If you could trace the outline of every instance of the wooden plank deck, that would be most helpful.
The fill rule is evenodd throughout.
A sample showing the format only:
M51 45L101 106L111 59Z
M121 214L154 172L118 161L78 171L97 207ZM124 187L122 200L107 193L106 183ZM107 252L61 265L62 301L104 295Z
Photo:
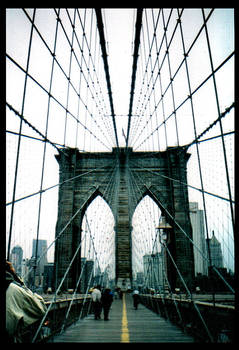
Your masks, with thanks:
M193 338L185 334L177 327L173 325L168 321L149 310L147 308L140 304L138 310L134 310L132 297L127 294L123 300L115 300L113 301L109 316L109 321L104 321L102 312L101 320L94 320L94 315L90 315L71 326L63 333L54 337L53 342L60 343L118 343L122 342L137 343L192 343L194 342Z

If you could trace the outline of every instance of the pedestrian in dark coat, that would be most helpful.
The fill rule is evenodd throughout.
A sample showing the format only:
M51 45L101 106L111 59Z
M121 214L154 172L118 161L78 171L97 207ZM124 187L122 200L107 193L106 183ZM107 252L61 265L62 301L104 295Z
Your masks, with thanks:
M133 304L136 311L138 307L139 302L140 304L140 298L138 289L137 291L136 289L133 293Z
M109 288L107 288L103 291L101 299L102 305L104 312L104 320L109 320L109 318L108 317L110 308L113 301L113 294Z

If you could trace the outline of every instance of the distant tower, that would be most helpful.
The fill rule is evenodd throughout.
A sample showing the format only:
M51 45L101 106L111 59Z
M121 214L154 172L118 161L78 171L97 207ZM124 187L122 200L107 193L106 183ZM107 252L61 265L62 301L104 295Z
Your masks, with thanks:
M203 210L198 209L198 203L196 202L191 202L189 203L190 213L190 218L192 227L193 235L193 241L195 245L193 249L194 253L195 275L196 277L197 273L200 273L203 275L207 275L208 273L208 264L206 260L202 255L203 254L206 258L208 256L207 255L205 236L204 213ZM201 250L202 254L200 253Z
M42 257L38 265L39 269L39 271L37 268L39 275L42 275L44 271L44 267L47 263L47 253L44 254L47 248L47 241L45 240L38 240L38 246L37 244L37 240L35 239L33 239L33 244L32 257L37 259L38 260L42 255ZM36 252L36 244L37 246L37 255Z
M93 286L93 275L94 265L94 261L90 260L89 259L86 263L86 288L89 288Z
M10 259L17 274L19 274L21 277L22 272L21 269L22 265L23 253L23 249L18 245L14 247L13 246L13 250L12 248Z
M219 242L215 236L214 231L212 231L212 238L209 239L209 245L211 257L211 262L213 267L214 266L218 268L222 268L223 266L223 259L221 247L221 243Z

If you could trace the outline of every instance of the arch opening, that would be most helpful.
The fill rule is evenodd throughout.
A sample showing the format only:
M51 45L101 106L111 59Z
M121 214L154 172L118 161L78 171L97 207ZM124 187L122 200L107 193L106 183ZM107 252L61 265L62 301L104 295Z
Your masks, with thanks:
M156 228L158 225L162 213L159 207L149 195L146 195L139 203L136 208L132 218L132 272L134 284L139 288L144 287L154 288L160 284L160 278L159 274L163 272L159 272L160 262L159 258L161 255L161 248L159 239ZM152 270L152 262L155 268Z
M110 207L104 199L98 194L95 199L93 199L86 209L82 220L82 224L81 228L82 232L81 261L81 269L85 268L87 277L85 283L89 288L95 284L99 284L103 286L111 286L114 284L115 276L115 230L114 232L115 222L114 217Z

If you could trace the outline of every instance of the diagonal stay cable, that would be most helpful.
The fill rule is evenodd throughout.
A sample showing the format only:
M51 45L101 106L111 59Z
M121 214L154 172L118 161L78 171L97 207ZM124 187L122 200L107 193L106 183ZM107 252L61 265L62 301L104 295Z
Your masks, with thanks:
M191 297L191 301L196 310L201 321L206 331L211 342L213 342L213 338L202 315L194 300L192 299L192 295L188 288L184 279L178 268L178 267L170 252L170 251L165 243L162 243L166 250L175 268L176 269L179 276L187 292Z
M208 335L211 342L213 341L213 339L209 330L201 314L201 313L194 300L192 300L192 295L186 284L186 283L181 273L180 272L178 267L169 250L166 244L162 243L165 248L166 249L171 260L187 292L191 297L191 300L193 304L206 331ZM182 316L179 310L176 299L173 296L173 298L177 313L178 313L180 319L182 320ZM137 183L134 175L131 175L132 180L134 181L137 186ZM158 231L155 238L155 242L156 240L158 235ZM147 274L149 275L149 266ZM165 276L168 281L166 274L165 275Z
M218 71L234 56L235 52L233 51L223 62L198 85L190 94L186 96L184 100L167 116L165 120L154 129L139 145L135 147L135 151L136 150L150 137L161 127L189 100L195 95L204 84L206 84L209 79ZM158 108L163 99L167 91L171 85L171 80L168 85L162 94L162 95L155 107L154 111L152 111L152 114L154 114ZM172 82L173 81L182 65L185 61L187 53L184 58L180 64L177 70L172 78ZM138 135L137 139L134 142L132 146L136 143L142 133L144 129L147 124L147 121L146 124L142 127L141 131Z
M49 187L38 191L30 194L26 196L16 199L14 202L15 203L20 201L34 196L47 191L56 187L60 186L65 183L71 181L72 181L78 178L86 175L97 170L98 170L109 167L107 165L97 168L95 168L86 172L80 174L65 180ZM6 202L6 206L13 204L13 202L8 202L7 204Z
M136 75L138 56L138 54L140 42L140 34L142 23L142 15L143 11L142 7L137 9L136 26L135 24L136 29L135 33L134 50L133 59L132 74L131 83L130 102L129 107L128 124L126 140L126 149L128 146L129 137L132 111L135 85Z
M202 137L219 122L220 122L222 118L223 118L230 112L232 108L235 108L235 102L233 102L230 106L225 109L225 111L220 114L218 118L214 121L200 134L190 143L184 146L187 149L193 145L193 144L198 143L199 139ZM223 133L218 136L220 136L224 135Z
M59 149L56 145L56 144L52 142L43 134L33 125L20 113L11 105L7 102L6 101L6 106L12 111L24 122L37 133L43 138L43 141L48 142L50 144L59 151ZM18 134L21 135L22 137L22 134Z
M189 296L190 294L192 298L192 295L187 286L174 260L172 256L168 250L167 246L165 244L165 247L168 252L169 256L172 261L183 284ZM200 311L194 301L192 299L192 302L198 314L200 319L202 322L211 341L212 341L212 337L208 328L202 316ZM182 316L178 307L176 299L173 296L174 305L175 303L176 310L181 321L182 321ZM135 179L135 176L131 174L131 177L137 187L137 183ZM159 233L158 231L155 237L155 241L153 242L157 242L156 241ZM147 277L149 277L150 272L149 271L149 267L148 265ZM164 270L165 278L167 279L168 285L169 283L169 282L166 274ZM164 298L162 298L163 300L163 304L164 302Z
M45 87L30 74L21 66L10 56L7 54L6 53L6 57L18 68L24 73L38 86L47 94L64 110L66 110L64 106L54 95L50 94L49 93ZM71 115L72 118L85 129L98 141L108 149L111 150L111 148L105 145L103 141L102 141L85 125L72 113L68 110L68 114ZM82 101L82 102L86 109L88 109L87 105ZM20 117L23 115L21 114L15 114L18 115ZM80 94L79 97L80 99Z
M169 176L161 174L140 166L138 166L131 169L134 171L140 170L145 171L153 175L157 176L162 177L171 181L179 183L184 186L206 194L214 197L225 201L230 202L230 200L230 199L216 194L197 187L193 186L182 181L177 179L175 179ZM236 202L233 200L231 200L232 204Z
M26 94L28 78L28 74L30 62L31 49L32 45L33 35L33 25L35 18L36 9L34 9L31 28L30 37L28 48L27 58L27 62L24 80L24 87L21 105L21 114L23 114L24 113ZM14 182L13 187L12 200L14 203L16 193L17 181L19 166L20 151L21 143L21 135L23 124L22 120L20 120L19 131L19 135L18 140L16 157L15 170ZM13 222L14 212L14 205L13 203L11 210L10 224L9 233L8 248L7 257L8 261L10 257L10 251L12 235Z
M81 248L82 241L81 241L76 250L74 255L71 260L59 285L55 293L54 297L51 302L43 318L42 319L40 324L32 340L32 343L36 343L35 342L40 330L42 327L51 308L54 302L56 302L56 297L59 292L66 277L78 253L80 248Z
M150 192L150 193L152 197L156 202L158 201L164 209L167 214L174 223L186 237L192 244L206 261L209 263L209 259L202 251L197 245L188 235L178 222L175 219L167 209L163 206L162 202L158 199L156 199L155 195L151 192L149 188L146 189ZM235 291L227 282L215 266L212 266L213 269L223 281L231 291L233 293L235 293Z
M46 255L46 254L53 245L60 237L66 229L73 221L81 211L88 202L88 200L94 193L96 189L95 186L92 186L93 188L92 192L89 192L89 196L76 211L65 225L58 234L49 246L43 251L41 256L40 256L36 262L36 265L40 262L44 255ZM111 174L106 173L108 174L103 178L101 183L103 183L108 176L111 179L115 173L116 169L116 167L113 167L111 168L112 172ZM29 269L26 275L23 276L23 280L29 275L32 270L33 269ZM69 181L74 179L72 178L65 181L63 182ZM85 175L85 172L84 174L81 175ZM58 183L57 187L59 185Z
M110 104L112 117L113 124L117 148L119 148L118 138L117 134L117 130L116 126L114 108L112 95L111 84L110 79L108 62L106 48L105 38L104 33L104 29L102 17L101 8L95 8L96 15L97 19L97 25L99 33L100 39L100 43L102 52L102 56L104 64L104 68L106 77L107 87L109 95Z
M188 294L191 298L191 302L192 302L199 317L206 331L211 342L213 342L213 338L203 317L196 303L192 298L192 294L188 288L184 279L177 265L165 243L162 243L166 250L180 278ZM172 216L165 207L161 204L162 206L167 213L168 214L169 214L171 218L183 232L186 236L197 249L201 252L200 250L195 244L188 236L185 232ZM233 292L233 289L228 285L224 279L223 278L224 281ZM132 176L132 178L135 182L136 184L135 176ZM217 272L218 273L217 269L213 269ZM155 241L157 237L157 235L156 234ZM149 192L152 192L149 190L148 188ZM221 277L223 276L218 275Z
M83 35L82 45L80 45L79 41L76 35L74 24L70 21L72 28L72 38L70 39L66 29L62 22L59 13L58 15L55 9L54 10L56 13L58 23L59 22L64 33L64 35L68 43L70 50L70 57L74 57L74 58L77 63L78 69L80 69L80 82L82 75L87 85L87 93L90 93L93 100L97 108L96 97L100 102L100 97L97 97L98 95L95 88L94 80L90 71L90 67L89 62L91 55L89 46L88 45L89 53L88 64L84 52L84 42L86 39L86 35ZM80 89L78 94L74 87L74 91L79 98L79 101L81 101L85 107L85 112L89 114L93 120L96 125L97 129L101 131L103 139L108 139L101 127L101 124L98 123L96 118L94 117L93 113L90 112L89 107L87 101L83 102L80 91ZM76 54L73 45L73 38L76 38L79 48L81 52L81 63L79 58ZM71 62L70 67L68 74L66 73L68 87L73 86L71 79ZM87 73L84 73L82 62L86 65ZM82 27L83 32L85 33L84 25L79 17ZM68 105L66 108L66 114L68 111ZM92 88L89 86L91 81ZM93 90L96 92L94 97ZM93 69L95 72L95 68L93 64ZM104 100L102 95L101 99ZM56 61L55 55L54 58ZM67 124L67 117L66 122ZM100 91L101 94L101 88ZM100 112L100 110L97 111ZM101 118L102 120L102 115Z
M81 246L83 240L81 240L76 250L74 255L71 260L59 285L55 293L55 295L50 304L43 318L42 319L40 324L33 338L32 343L34 343L35 342L40 330L41 329L50 310L53 304L56 300L56 296L58 293L70 269L78 253ZM82 209L84 205L87 201L76 211L76 212L68 222L65 227L64 227L56 238L52 243L47 249L47 251L58 238L59 240L59 238L65 230L68 225L69 227L69 225L79 213ZM44 252L40 258L37 260L39 261L46 252ZM111 176L112 177L113 173Z
M24 12L29 21L33 24L34 28L40 39L46 48L52 56L53 56L54 60L73 90L80 100L85 108L93 119L95 124L97 124L97 122L93 115L90 111L86 102L84 102L80 94L75 87L70 77L65 71L64 69L57 58L54 52L52 52L49 46L45 40L44 39L40 31L36 25L32 20L29 15L25 9L23 9ZM56 19L60 24L70 49L73 54L76 61L80 70L80 74L83 76L86 83L87 87L90 91L93 99L94 101L94 97L91 89L90 88L89 83L81 65L79 62L78 58L72 45L66 31L61 19L59 13L58 14L54 8L55 13L57 17ZM58 101L56 99L54 96L48 93L53 99L63 107L66 112L80 123L80 121L68 110ZM79 45L80 50L82 53L82 57L84 60L88 72L89 72L89 68L86 62L82 47ZM40 84L37 80L36 82L39 86L45 90ZM98 127L101 131L101 128L99 124ZM93 79L91 79L93 84L94 85ZM14 60L11 61L16 64ZM28 76L32 78L29 74ZM73 30L74 32L75 34L75 30ZM90 131L86 128L86 130ZM11 57L8 58L12 59ZM22 69L22 67L19 68Z
M80 275L76 284L75 289L73 294L69 305L64 318L61 328L60 334L62 334L66 327L66 323L69 315L70 313L71 308L75 299L76 294L79 284L81 280L86 266L86 261L88 260L85 260L82 268L81 271ZM93 271L93 270L92 268L91 275L92 277ZM83 303L83 305L85 301L85 297ZM82 308L83 310L83 307Z
M163 204L158 197L157 199L155 195L152 191L151 191L149 187L144 184L143 184L142 180L138 174L134 174L138 177L140 183L144 185L153 200L163 208L165 212L172 221L185 236L191 243L204 259L209 263L209 259L202 251L193 240L189 236L186 232L173 216ZM219 271L215 266L212 266L213 269L222 280L225 284L230 290L234 295L235 291L230 285L224 278ZM133 179L136 179L136 176L133 176Z
M81 270L81 272L75 287L73 295L70 303L67 310L61 329L60 334L62 334L66 327L66 322L70 312L72 306L74 301L75 297L81 278L82 279L84 268L85 270L86 262L88 260L85 260L83 267ZM94 244L94 240L92 237L92 235L90 227L87 216L86 214L86 222L89 230L90 238L92 242L92 246L94 251L96 255L96 261L98 261L97 252ZM93 274L93 270L92 268L90 279L91 281ZM84 239L86 238L86 234L85 232ZM84 302L85 300L87 298L84 298ZM90 248L91 250L91 246L90 244ZM82 239L81 244L83 241Z
M42 327L51 308L53 304L56 300L56 296L61 288L64 281L78 253L82 243L86 235L86 232L83 238L79 244L76 250L74 255L71 260L59 285L55 293L55 295L50 304L43 318L42 319L40 324L33 338L32 343L34 343L38 335L40 330ZM75 213L67 223L63 229L61 231L56 238L47 249L46 251L48 251L48 250L62 234L69 225L80 212L86 203L87 203L88 199L87 199ZM115 172L115 167L114 170L110 176L110 180L113 179L113 176ZM42 257L46 252L44 252L40 258L38 259L38 263ZM105 191L107 191L107 189L110 183L110 181L109 180L107 187Z

